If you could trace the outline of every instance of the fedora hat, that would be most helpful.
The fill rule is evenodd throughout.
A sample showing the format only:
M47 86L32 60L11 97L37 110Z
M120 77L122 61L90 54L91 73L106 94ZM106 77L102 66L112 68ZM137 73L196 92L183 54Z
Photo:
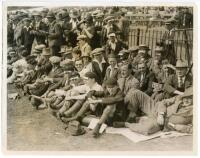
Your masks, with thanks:
M66 48L64 53L65 55L70 54L72 54L73 49L71 48Z
M182 60L177 60L176 64L176 68L187 68L188 66L187 62Z
M184 93L181 97L183 98L193 96L193 87L190 87L186 89Z
M48 18L55 18L55 14L52 12L48 12L47 16L45 17Z

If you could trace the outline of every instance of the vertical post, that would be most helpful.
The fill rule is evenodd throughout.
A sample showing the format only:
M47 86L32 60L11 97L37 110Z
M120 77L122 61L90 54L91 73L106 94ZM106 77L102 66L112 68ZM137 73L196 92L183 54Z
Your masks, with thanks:
M137 47L139 45L140 35L140 29L138 27L137 32Z

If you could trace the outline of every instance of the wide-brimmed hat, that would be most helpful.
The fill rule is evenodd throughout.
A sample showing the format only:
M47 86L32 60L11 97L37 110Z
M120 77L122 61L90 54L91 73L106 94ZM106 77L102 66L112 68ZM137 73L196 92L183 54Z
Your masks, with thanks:
M51 56L50 49L48 48L43 48L42 53L41 55L46 56Z
M176 64L176 68L187 68L188 67L188 63L185 61L181 60L177 60Z
M54 64L57 63L59 63L61 60L61 58L57 56L53 56L49 58L49 61Z

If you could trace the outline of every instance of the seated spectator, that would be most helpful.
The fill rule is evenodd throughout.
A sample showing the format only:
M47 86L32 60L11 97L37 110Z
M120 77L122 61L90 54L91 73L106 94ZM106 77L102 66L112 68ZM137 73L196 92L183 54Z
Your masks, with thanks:
M182 95L186 88L190 87L192 85L193 81L192 77L190 73L188 73L188 65L186 61L178 60L177 59L176 68L176 74L172 75L169 76L164 85L164 91L167 92L168 97L172 97L176 95Z
M137 78L140 83L140 90L144 92L148 95L149 95L150 97L153 92L152 86L152 82L154 82L156 80L155 75L154 73L149 70L146 63L145 62L141 62L139 63L138 64L138 73L137 71L134 75L136 79Z

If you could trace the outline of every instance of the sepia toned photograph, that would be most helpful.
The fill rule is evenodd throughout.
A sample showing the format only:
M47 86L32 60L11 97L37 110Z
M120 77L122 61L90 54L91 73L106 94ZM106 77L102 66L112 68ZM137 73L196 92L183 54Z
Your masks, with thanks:
M39 5L35 1L34 5L5 5L3 12L3 37L4 41L3 49L7 51L3 53L3 61L5 69L5 93L3 97L5 101L5 124L4 128L6 152L31 151L43 152L54 151L72 151L76 154L81 151L92 152L127 152L161 152L192 153L196 147L194 133L197 123L193 116L196 114L193 93L195 88L193 79L196 75L194 69L194 45L195 7L191 5L159 5L155 6L149 5L105 5L94 6L64 5L60 3L56 5Z

